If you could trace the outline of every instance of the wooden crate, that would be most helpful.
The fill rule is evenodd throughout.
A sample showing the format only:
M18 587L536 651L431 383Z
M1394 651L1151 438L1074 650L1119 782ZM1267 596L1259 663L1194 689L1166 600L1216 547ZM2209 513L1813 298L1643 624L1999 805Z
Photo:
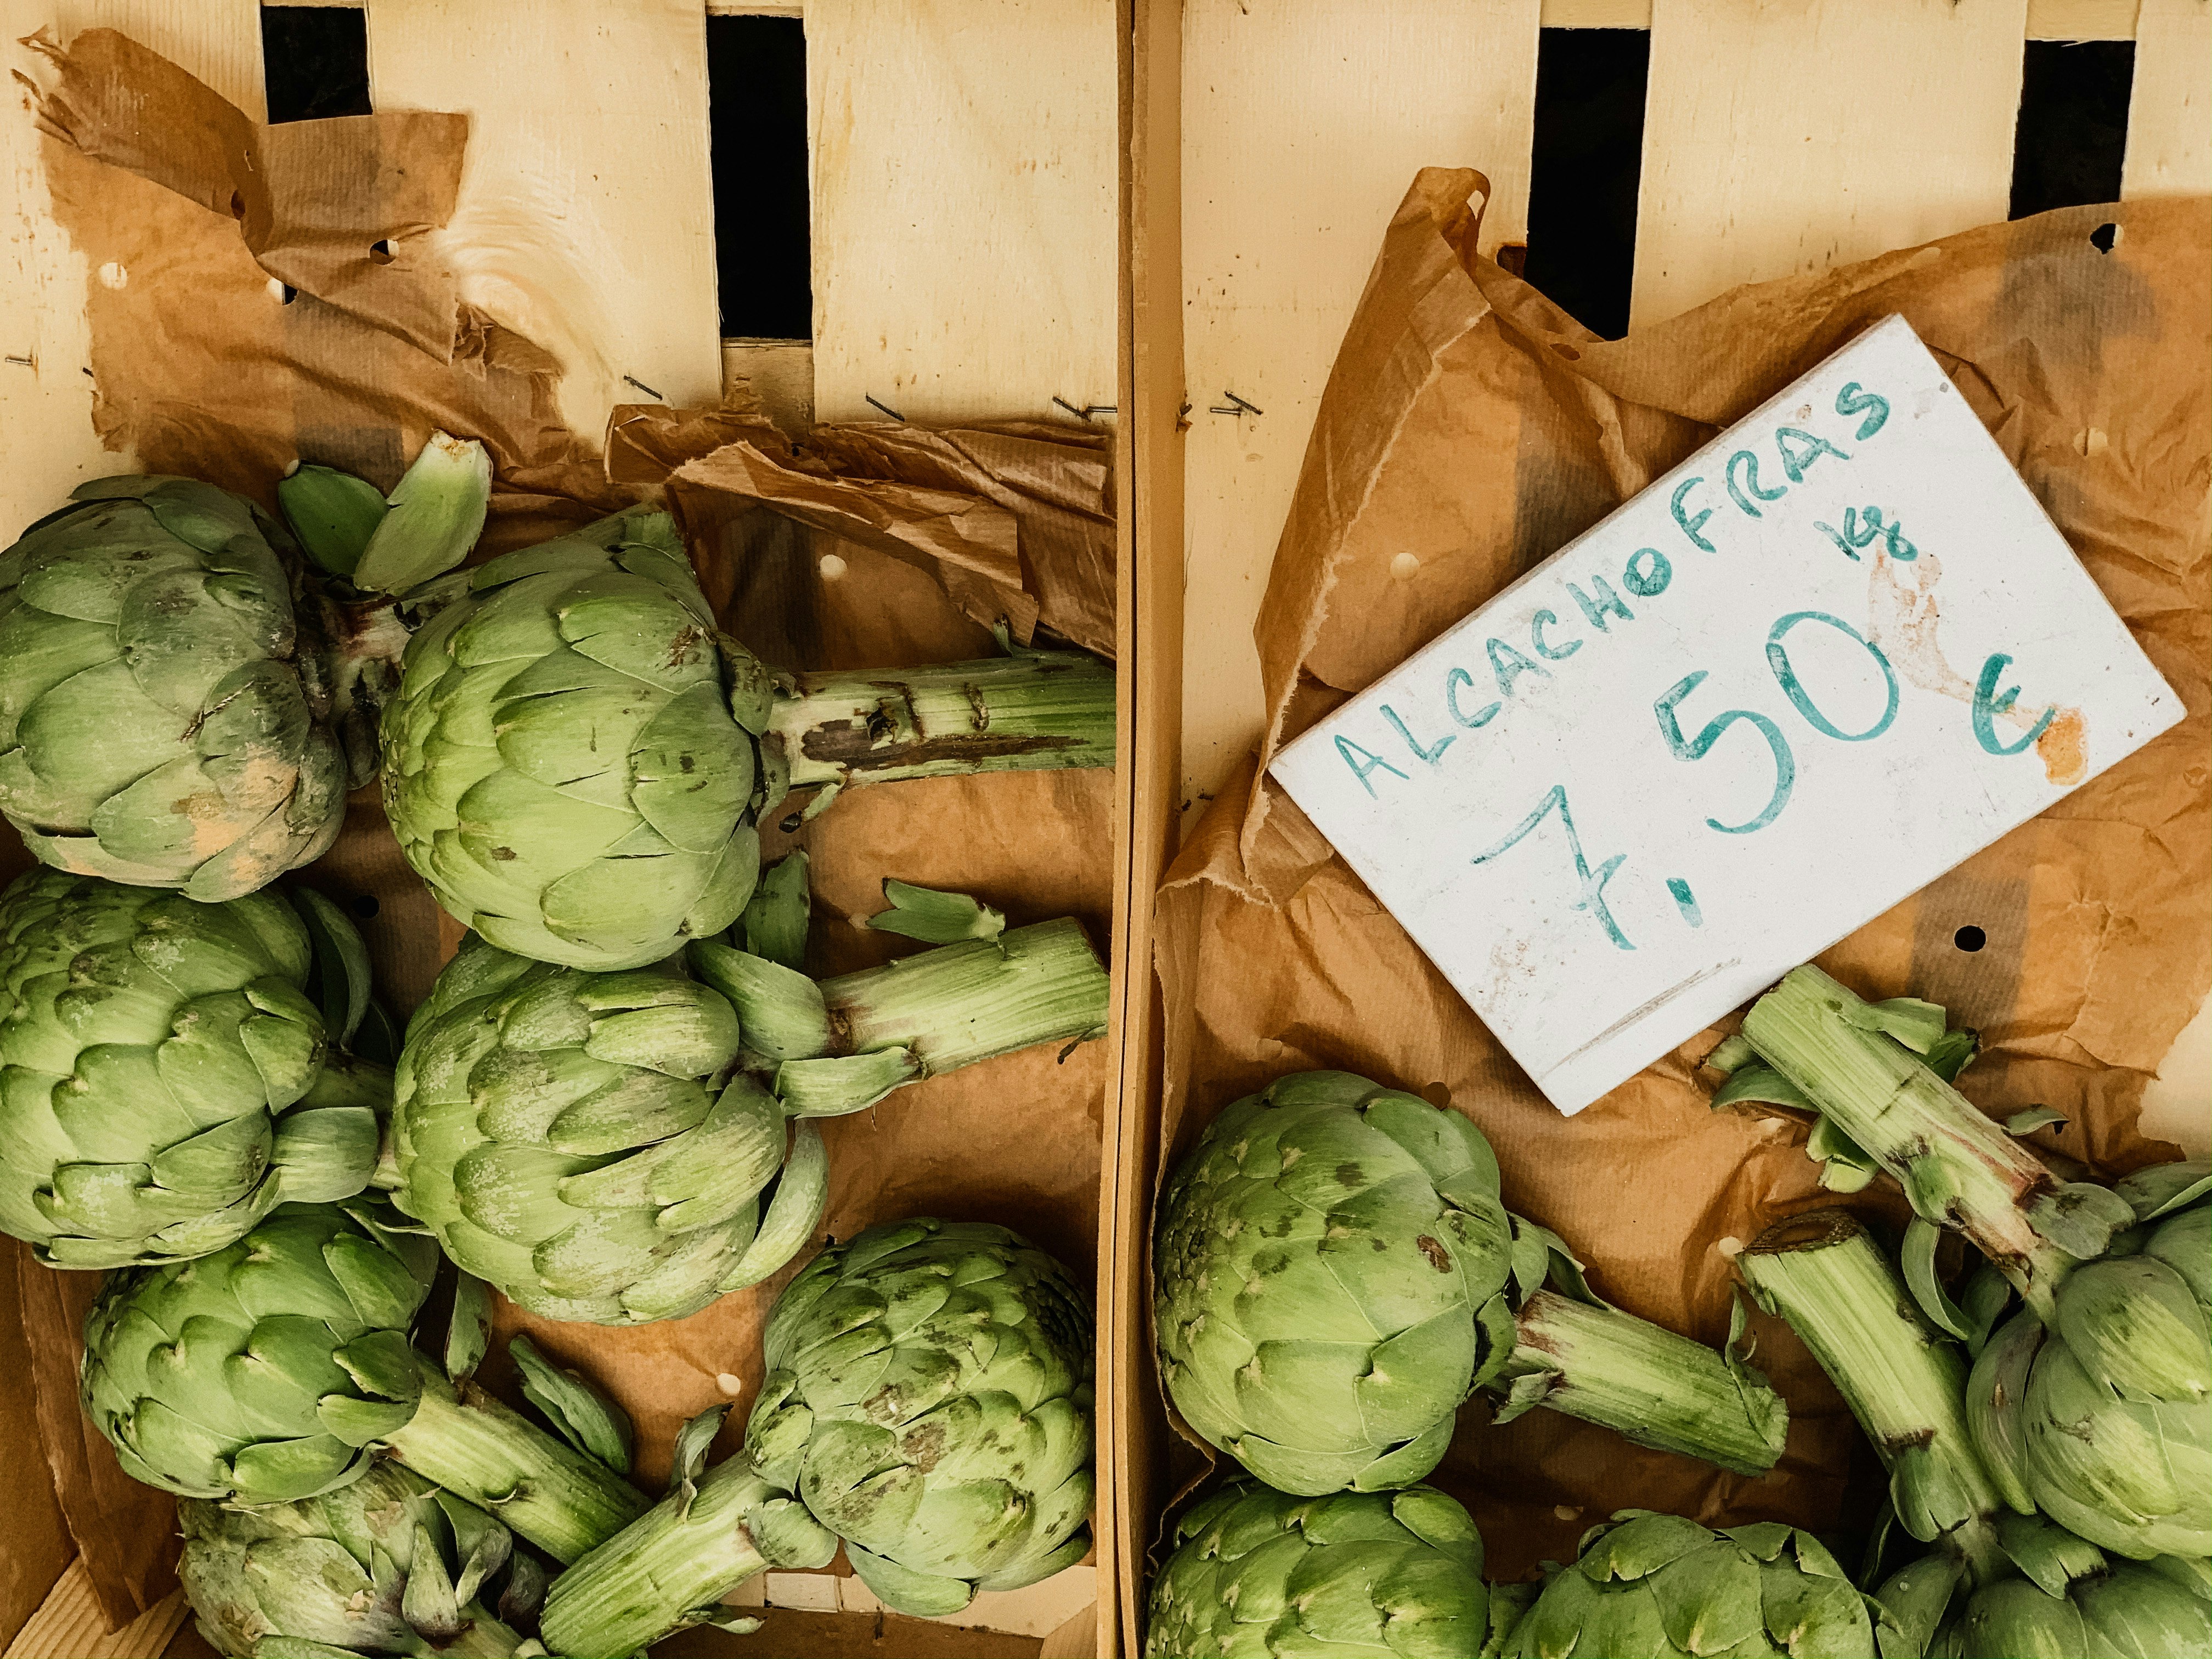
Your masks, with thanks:
M612 405L657 396L676 406L712 406L742 376L781 421L875 419L884 406L915 421L1067 417L1055 399L1110 425L1120 363L1116 23L1113 0L810 0L805 8L815 324L811 341L723 340L719 325L708 139L708 15L801 15L798 3L726 4L720 0L338 0L364 9L374 106L464 111L471 121L460 206L447 241L477 301L563 359L561 411L578 433L599 434ZM94 436L83 297L93 274L52 219L28 100L13 88L0 129L10 187L0 280L0 419L8 435L0 522L27 523L80 479L130 467ZM677 1651L1002 1655L1097 1652L1097 1583L1116 1582L1108 1544L1089 1562L1025 1590L986 1595L957 1618L927 1622L888 1616L857 1579L829 1574L769 1574L739 1592L769 1625L747 1644L708 1631L681 1638ZM9 1656L147 1656L197 1648L179 1596L117 1631L100 1614L41 1460L11 1277L0 1297L0 1426L18 1453L0 1473L0 1644ZM34 72L35 56L14 44L40 29L61 42L91 27L117 27L179 63L258 119L265 113L259 0L0 0L9 69ZM1102 1384L1102 1425L1117 1415Z
M1824 269L2007 217L2025 40L2137 40L2122 197L2212 191L2212 15L2202 0L1132 0L1131 443L1139 576L1131 600L1140 728L1124 759L1134 783L1138 881L1156 880L1183 832L1255 746L1263 718L1254 625L1324 384L1393 210L1421 166L1476 167L1492 181L1480 238L1485 253L1525 239L1540 30L1635 27L1651 35L1631 315L1640 325L1679 314L1736 285ZM1159 1161L1158 1008L1133 1003L1126 1061L1151 1110L1127 1104L1112 1355L1136 1414L1120 1426L1115 1478L1125 1645L1139 1643L1146 1563L1162 1519L1167 1429L1151 1359L1146 1244ZM2212 1085L2212 1022L2200 1011L2145 1098L2145 1126L2203 1152ZM1127 949L1149 952L1148 917L1139 916Z
M703 0L364 0L377 106L465 109L473 120L461 233L518 325L585 365L562 388L571 423L590 432L641 382L678 404L712 403L726 376L747 375L781 418L866 418L874 399L919 421L1118 405L1121 428L1122 738L1115 933L1117 1083L1109 1101L1099 1282L1103 1383L1097 1563L996 1610L994 1636L880 1620L847 1580L781 1574L750 1591L778 1606L753 1652L1135 1652L1146 1561L1165 1498L1143 1287L1159 1079L1148 899L1185 823L1252 746L1261 716L1252 624L1323 381L1389 216L1419 166L1475 164L1492 179L1486 247L1522 235L1540 28L1648 27L1652 48L1633 309L1639 321L1669 316L1737 283L1812 269L2004 216L2023 39L2138 39L2124 194L2212 189L2207 0L797 0L748 6ZM720 340L715 321L702 19L710 10L803 15L807 32L817 322L811 343ZM90 276L45 211L37 142L17 99L0 125L11 191L0 278L1 520L23 522L76 478L117 466L91 435L82 294ZM185 1614L173 1601L119 1632L97 1616L41 1462L20 1455L0 1475L0 1624L10 1656L160 1654ZM0 0L5 39L115 26L180 62L252 113L262 111L257 0ZM36 1442L20 1332L0 1318L0 1428L20 1449ZM2202 1098L2212 1033L2201 1016L2167 1073L2165 1112ZM1849 99L1804 96L1807 82L1852 88Z

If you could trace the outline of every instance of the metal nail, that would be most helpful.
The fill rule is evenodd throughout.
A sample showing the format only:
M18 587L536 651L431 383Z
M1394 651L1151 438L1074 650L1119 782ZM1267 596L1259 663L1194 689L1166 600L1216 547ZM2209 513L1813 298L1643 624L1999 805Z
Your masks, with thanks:
M1208 411L1219 415L1240 416L1243 415L1260 416L1265 414L1263 410L1233 392L1224 389L1223 396L1229 400L1229 406L1211 406Z
M621 377L624 382L659 401L666 402L664 395L630 375L626 374Z
M1055 394L1051 398L1052 403L1080 420L1089 421L1096 415L1117 412L1117 406L1108 404L1090 404L1079 408Z
M35 367L35 360L30 356L9 355L3 359L7 363L28 367Z
M902 422L906 422L906 417L881 401L876 398L871 394L864 394L865 401L880 411L895 420Z

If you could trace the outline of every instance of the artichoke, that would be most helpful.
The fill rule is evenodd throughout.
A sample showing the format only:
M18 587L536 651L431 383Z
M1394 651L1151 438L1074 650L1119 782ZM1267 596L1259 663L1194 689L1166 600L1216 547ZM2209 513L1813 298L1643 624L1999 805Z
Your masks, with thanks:
M2033 1507L2111 1553L2144 1561L2160 1555L2212 1557L2212 1340L2208 1340L2207 1276L2212 1270L2212 1203L2205 1164L2161 1165L2122 1182L2117 1191L2142 1218L2109 1255L2072 1269L2055 1287L2056 1324L2047 1329L2033 1311L2022 1310L1997 1329L1977 1358L1968 1386L1968 1416L1978 1449L2016 1508Z
M1164 1187L1155 1243L1155 1329L1163 1374L1176 1408L1197 1434L1279 1490L1308 1495L1405 1486L1434 1468L1450 1441L1456 1409L1477 1385L1507 1392L1501 1419L1539 1403L1614 1428L1631 1438L1753 1473L1771 1467L1781 1450L1787 1411L1759 1375L1740 1362L1595 1302L1558 1238L1504 1210L1493 1152L1467 1118L1344 1073L1291 1075L1223 1110Z
M750 1634L750 1621L726 1613L720 1601L729 1591L768 1567L819 1568L835 1558L839 1540L785 1490L762 1478L749 1454L740 1453L702 1475L705 1454L729 1408L719 1405L690 1421L678 1435L670 1493L653 1510L574 1564L556 1581L543 1615L545 1638L560 1654L631 1654L679 1630L708 1622Z
M447 910L503 951L594 971L642 967L731 927L758 879L758 820L794 787L1021 768L1111 765L1114 696L1112 669L1080 652L1030 653L993 662L779 680L738 642L720 633L667 515L640 508L489 562L470 571L466 589L408 643L401 683L383 712L386 809L407 858Z
M1153 1580L1144 1651L1149 1659L1196 1659L1196 1656L1330 1655L1349 1659L1468 1659L1484 1646L1490 1609L1481 1540L1466 1510L1450 1497L1425 1486L1375 1494L1346 1493L1316 1498L1288 1497L1252 1481L1232 1481L1194 1507L1176 1528L1176 1549Z
M1005 1229L987 1224L919 1219L872 1228L817 1256L781 1293L765 1328L766 1379L746 1428L745 1453L766 1481L797 1492L817 1519L844 1540L854 1570L885 1604L902 1613L945 1615L965 1607L977 1590L1017 1589L1079 1561L1088 1550L1092 1480L1093 1316L1089 1302L1057 1262Z
M1576 1563L1554 1572L1502 1646L1510 1659L1676 1659L1677 1656L1790 1656L1795 1659L1875 1659L1877 1608L1855 1587L1827 1550L1808 1533L1771 1522L1713 1531L1680 1516L1626 1510L1584 1536Z
M532 1310L556 1318L621 1324L689 1315L728 1291L762 1281L790 1261L813 1231L827 1198L827 1155L811 1117L860 1109L902 1084L1037 1042L1083 1038L1105 1025L1109 979L1077 923L1064 920L963 942L819 984L768 957L702 939L684 957L643 969L601 974L530 961L471 936L416 1016L398 1065L393 1139L400 1206L428 1225L455 1261ZM746 918L747 943L792 953L789 915L766 915L757 899ZM794 854L802 885L783 896L804 939L804 860Z
M59 1267L96 1267L183 1260L223 1249L283 1201L348 1198L368 1184L378 1158L379 1115L390 1100L390 1073L340 1048L367 1006L366 956L343 914L315 895L257 893L213 902L52 870L33 870L0 893L0 1229L33 1243L42 1260ZM331 948L317 959L306 916Z
M462 1378L458 1383L411 1346L407 1334L428 1291L438 1257L430 1240L392 1231L368 1206L283 1205L224 1249L197 1261L112 1274L88 1316L81 1380L83 1407L132 1477L183 1496L257 1504L316 1498L362 1478L380 1449L458 1497L490 1510L517 1534L563 1562L583 1553L641 1512L646 1500L597 1461L560 1443Z
M2198 1659L2212 1651L2212 1563L2172 1557L2118 1563L2062 1525L2063 1509L2042 1515L2009 1492L1983 1454L1972 1401L1961 1399L1964 1364L1957 1351L1917 1310L1903 1279L1862 1226L1843 1211L1812 1212L1769 1229L1738 1257L1739 1267L1760 1302L1788 1320L1835 1382L1890 1472L1890 1520L1930 1550L1889 1576L1880 1588L1884 1659L1943 1655L1960 1659L2075 1659L2110 1654Z
M253 1508L188 1498L179 1504L184 1545L177 1571L205 1638L222 1654L247 1655L309 1643L347 1653L467 1655L496 1659L544 1650L512 1626L533 1620L548 1576L496 1520L396 1463L374 1464L358 1480L324 1496Z
M0 807L41 862L128 884L175 888L206 902L236 898L321 855L341 827L348 787L367 781L376 766L371 703L406 636L388 604L366 604L350 584L309 570L288 532L253 503L204 482L135 475L90 481L0 556ZM385 551L375 562L395 589L457 562L474 539L488 501L489 466L480 447L435 434L403 484L416 509L379 532Z

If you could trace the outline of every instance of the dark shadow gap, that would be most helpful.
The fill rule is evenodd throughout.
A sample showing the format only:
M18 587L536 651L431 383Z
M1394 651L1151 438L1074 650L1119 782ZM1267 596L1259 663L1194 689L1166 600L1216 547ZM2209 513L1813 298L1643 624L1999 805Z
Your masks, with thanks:
M1527 280L1595 333L1612 339L1626 333L1631 299L1650 38L1647 29L1545 29L1540 32L1535 98L1528 245L1522 273Z
M721 331L724 337L811 339L812 330L805 52L802 20L780 17L711 16L707 21L714 211Z
M2133 41L2075 42L2035 40L2027 42L2008 216L2015 220L2056 209L2116 201L2120 194L2135 55Z
M372 113L364 11L350 7L268 6L261 10L265 93L270 124Z

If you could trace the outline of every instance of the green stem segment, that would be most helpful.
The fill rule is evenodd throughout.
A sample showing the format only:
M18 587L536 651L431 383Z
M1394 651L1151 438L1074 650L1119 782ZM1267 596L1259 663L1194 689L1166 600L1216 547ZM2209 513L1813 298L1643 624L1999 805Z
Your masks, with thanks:
M783 1491L759 1476L748 1456L740 1453L708 1472L690 1491L686 1482L629 1528L555 1578L540 1619L542 1636L551 1652L569 1655L635 1654L672 1632L719 1616L721 1597L769 1566L824 1566L835 1555L838 1540Z
M470 1382L457 1387L425 1366L418 1410L406 1425L386 1437L385 1443L398 1461L435 1484L490 1511L515 1533L566 1565L617 1533L647 1509L648 1500L605 1466L541 1431Z
M2011 1280L2048 1325L2055 1317L2053 1291L2075 1260L2045 1231L2066 1207L2055 1177L2038 1158L1904 1047L1880 1032L1864 1001L1816 967L1796 968L1751 1008L1743 1027L1747 1041L1844 1133L1900 1181L1916 1211L1932 1222L1959 1230Z
M771 715L769 732L781 738L793 788L896 781L1006 770L1113 766L1115 754L1115 676L1113 665L1085 652L1042 651L991 659L904 669L819 672L799 675L794 689L778 696Z
M1760 1376L1741 1361L1619 1310L1595 1305L1546 1289L1528 1296L1518 1311L1516 1347L1499 1381L1511 1390L1498 1420L1505 1420L1535 1404L1614 1430L1637 1443L1703 1460L1745 1475L1756 1475L1771 1468L1781 1455L1787 1430L1787 1407Z
M1972 1447L1965 1414L1966 1365L1959 1352L1920 1316L1899 1272L1856 1220L1843 1210L1826 1210L1799 1216L1770 1229L1738 1256L1738 1267L1765 1308L1786 1320L1834 1382L1891 1474L1891 1493L1900 1523L1923 1543L1945 1540L1978 1578L2006 1571L1995 1527L2005 1503Z
M1073 1040L1102 1030L1107 1023L1109 979L1079 921L1065 917L1002 933L997 939L956 943L820 983L830 1020L830 1054L856 1054L902 1047L911 1052L927 1077L1046 1042Z

